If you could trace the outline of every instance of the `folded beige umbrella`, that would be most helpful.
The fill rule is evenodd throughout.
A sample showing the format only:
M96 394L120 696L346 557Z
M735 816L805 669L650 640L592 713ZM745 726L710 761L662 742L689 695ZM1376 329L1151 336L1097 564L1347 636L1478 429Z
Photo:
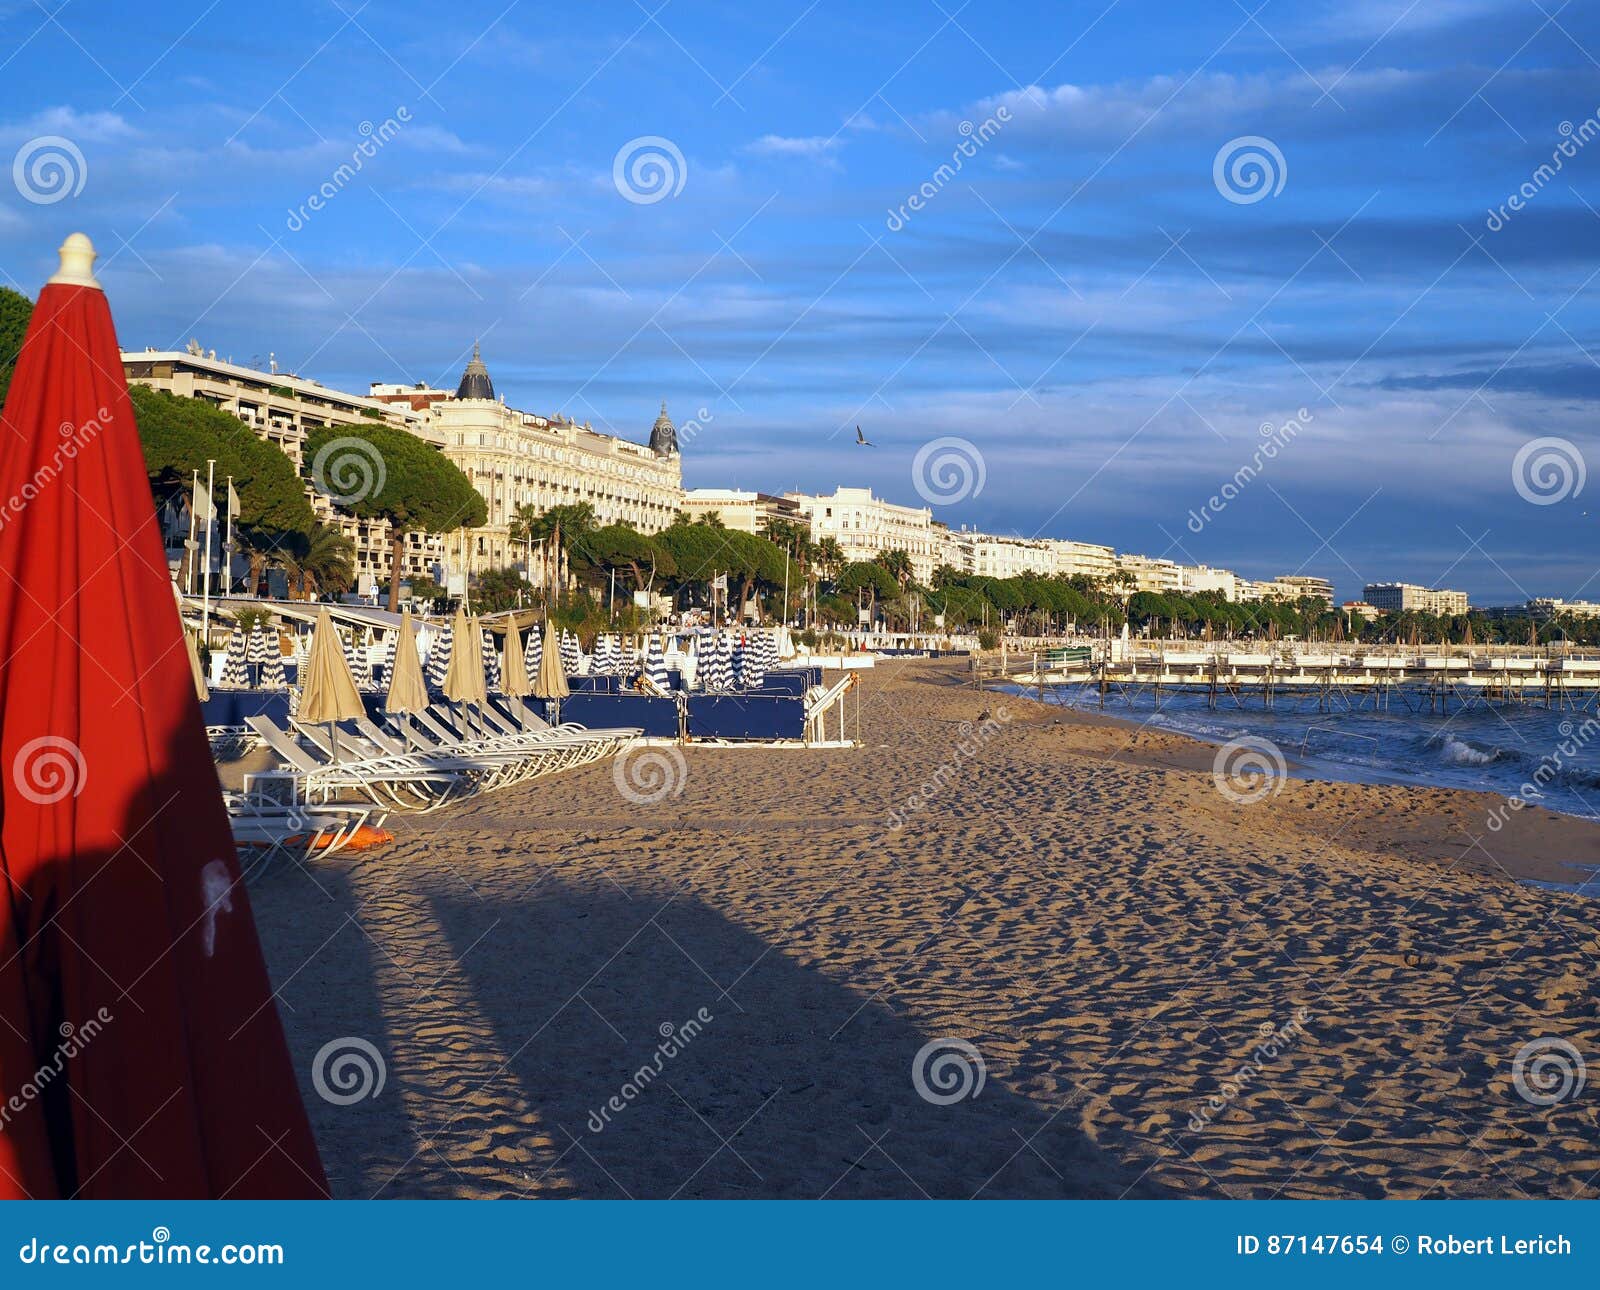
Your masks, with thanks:
M560 656L560 642L553 623L547 620L544 643L538 675L535 681L533 692L535 696L544 699L563 699L570 694Z
M209 690L199 658L196 636L195 632L187 630L184 633L186 648L196 690L197 696L202 703L210 698Z
M403 611L395 652L392 674L385 702L386 711L391 714L421 712L429 706L425 682L412 625L410 609Z
M338 757L337 722L366 716L365 710L328 611L323 608L315 625L310 651L302 670L301 696L297 717L299 722L327 724L336 761Z
M527 673L526 662L519 629L514 617L508 621L501 673L501 690L507 696L520 699L532 694L532 686Z
M453 625L451 654L443 688L444 697L453 702L481 705L487 702L487 696L481 649L481 630L475 618L469 622L464 609L458 606Z

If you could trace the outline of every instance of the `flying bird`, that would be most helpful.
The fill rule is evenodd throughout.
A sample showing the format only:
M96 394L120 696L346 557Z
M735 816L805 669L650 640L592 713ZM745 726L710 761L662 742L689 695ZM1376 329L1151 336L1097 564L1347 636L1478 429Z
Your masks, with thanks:
M869 440L865 438L859 423L856 428L856 444L863 446L873 446Z

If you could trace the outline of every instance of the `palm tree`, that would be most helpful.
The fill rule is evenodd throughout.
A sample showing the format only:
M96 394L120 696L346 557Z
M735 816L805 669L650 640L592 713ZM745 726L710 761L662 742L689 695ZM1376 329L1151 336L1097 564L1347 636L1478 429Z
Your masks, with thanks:
M311 599L323 592L343 592L354 582L354 544L334 526L319 522L293 549L283 552L282 560L300 599Z

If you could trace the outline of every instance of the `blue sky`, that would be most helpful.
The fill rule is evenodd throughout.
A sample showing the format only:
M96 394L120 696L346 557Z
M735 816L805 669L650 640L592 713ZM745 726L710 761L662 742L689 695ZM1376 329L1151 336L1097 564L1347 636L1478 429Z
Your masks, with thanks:
M290 2L144 5L0 1L0 149L14 182L0 185L0 281L34 294L66 231L92 234L125 346L202 344L360 391L373 379L454 383L475 339L508 401L643 439L660 400L698 425L684 457L688 485L780 489L855 484L918 503L917 451L935 438L965 439L982 462L983 488L935 511L949 523L1094 541L1258 574L1316 572L1353 597L1365 580L1397 578L1466 589L1487 604L1542 594L1599 599L1600 477L1579 492L1563 481L1600 464L1595 298L1600 277L1600 13L1573 0L1348 0L1344 3L850 3L533 5ZM1222 509L1205 506L1277 426L1306 409L1304 428ZM666 157L667 193L657 195L627 164L641 149ZM1226 164L1252 146L1271 169L1263 196ZM66 195L30 165L70 141ZM335 177L367 139L359 174Z

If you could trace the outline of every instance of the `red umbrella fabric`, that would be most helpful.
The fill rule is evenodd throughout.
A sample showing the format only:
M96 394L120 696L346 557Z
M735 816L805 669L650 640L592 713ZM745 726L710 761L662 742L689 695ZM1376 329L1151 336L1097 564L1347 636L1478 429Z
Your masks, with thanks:
M280 1025L203 727L109 308L91 274L93 247L77 233L62 247L62 270L40 293L0 421L0 777L0 1197L170 1198L323 1197L327 1188Z

